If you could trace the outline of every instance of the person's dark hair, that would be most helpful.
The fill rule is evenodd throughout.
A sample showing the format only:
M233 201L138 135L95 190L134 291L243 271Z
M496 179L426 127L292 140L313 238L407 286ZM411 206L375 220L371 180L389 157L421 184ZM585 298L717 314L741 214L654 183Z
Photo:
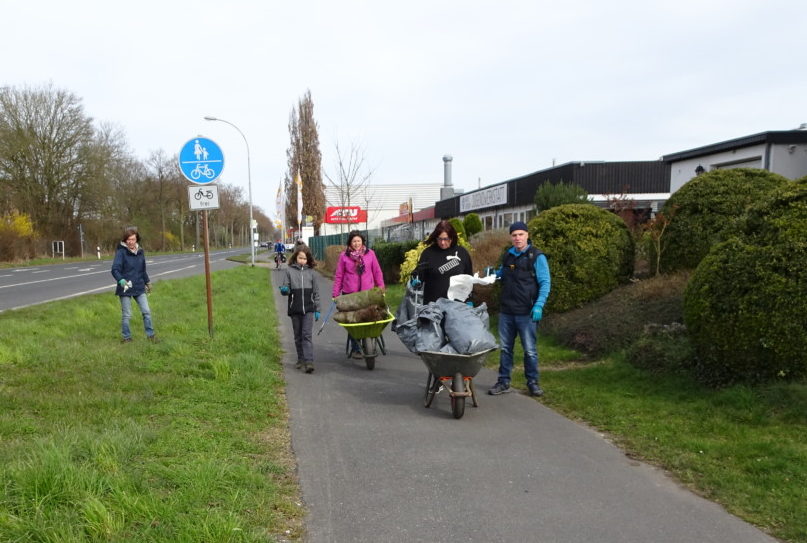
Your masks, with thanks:
M127 239L133 235L135 235L137 243L139 244L141 239L139 233L136 229L132 228L127 228L124 232L121 240L124 244L127 240Z
M436 244L438 236L444 233L451 238L451 242L450 246L456 246L458 243L458 235L455 229L449 221L441 220L436 226L425 242L427 246Z
M288 264L293 264L297 263L297 255L300 253L304 253L307 258L307 265L312 269L316 267L316 262L308 246L304 244L300 244L302 245L297 246L294 251Z
M354 230L348 233L347 240L347 244L345 254L349 255L352 250L351 245L352 240L356 237L360 237L364 246L367 247L367 242L366 238L362 232L357 230Z

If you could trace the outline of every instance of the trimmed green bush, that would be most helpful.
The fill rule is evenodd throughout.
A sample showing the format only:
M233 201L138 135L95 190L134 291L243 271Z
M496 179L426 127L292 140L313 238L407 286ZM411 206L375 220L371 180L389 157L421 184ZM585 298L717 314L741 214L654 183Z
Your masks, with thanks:
M632 277L635 248L633 239L624 221L613 213L589 204L565 204L546 211L531 220L529 225L531 242L547 255L552 279L552 290L546 306L550 311L564 311L600 297Z
M467 239L467 237L464 226L463 221L458 218L453 218L448 221L454 228L459 236Z
M468 240L483 229L483 225L481 220L478 214L474 213L469 213L463 220L463 224Z
M696 269L684 294L684 319L698 355L698 377L707 384L722 385L737 382L754 382L775 379L796 379L807 375L807 248L804 243L791 242L765 246L750 244L735 237L716 246Z
M762 170L742 169L715 170L693 178L671 196L662 210L666 216L673 217L662 239L661 269L664 273L680 269L694 269L714 245L727 239L739 231L739 221L750 207L790 181L784 177Z
M699 265L685 293L684 318L699 356L698 374L705 382L718 385L738 381L753 381L776 379L796 379L807 375L807 235L807 178L779 187L751 208L740 224L740 236L716 246Z

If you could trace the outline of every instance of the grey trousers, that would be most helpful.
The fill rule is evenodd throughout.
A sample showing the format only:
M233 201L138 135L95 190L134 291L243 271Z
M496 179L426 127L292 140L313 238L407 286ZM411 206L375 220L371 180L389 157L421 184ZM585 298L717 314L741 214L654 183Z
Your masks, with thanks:
M309 362L313 363L313 349L312 334L314 318L312 313L308 313L304 315L292 315L291 317L294 335L294 338L298 361Z

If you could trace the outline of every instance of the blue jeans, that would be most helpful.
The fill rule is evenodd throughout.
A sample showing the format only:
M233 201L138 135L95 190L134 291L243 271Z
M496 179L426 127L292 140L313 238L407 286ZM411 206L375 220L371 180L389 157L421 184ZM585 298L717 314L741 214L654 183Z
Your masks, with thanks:
M527 382L538 382L539 378L538 369L538 359L536 343L537 333L537 325L532 320L531 315L515 315L500 313L499 318L499 335L501 344L499 374L498 381L509 384L513 367L513 351L516 335L520 336L524 354L524 361L525 375Z
M134 297L130 296L120 296L120 300L122 311L122 333L123 339L127 339L131 338L130 322L132 315L131 299L134 298L138 305L142 315L146 334L149 337L154 336L154 333L150 310L146 294L145 293Z

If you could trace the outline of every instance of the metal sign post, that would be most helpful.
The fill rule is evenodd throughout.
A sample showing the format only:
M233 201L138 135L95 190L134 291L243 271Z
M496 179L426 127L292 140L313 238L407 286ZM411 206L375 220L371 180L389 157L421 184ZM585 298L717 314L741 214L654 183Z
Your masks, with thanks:
M182 173L186 178L196 185L188 187L189 203L189 209L201 211L203 224L204 258L206 287L208 326L209 336L213 338L214 332L212 305L212 288L210 270L208 217L208 210L219 208L218 187L212 183L221 175L224 164L223 153L217 144L211 140L200 136L192 139L185 143L180 152L178 158L179 166Z

